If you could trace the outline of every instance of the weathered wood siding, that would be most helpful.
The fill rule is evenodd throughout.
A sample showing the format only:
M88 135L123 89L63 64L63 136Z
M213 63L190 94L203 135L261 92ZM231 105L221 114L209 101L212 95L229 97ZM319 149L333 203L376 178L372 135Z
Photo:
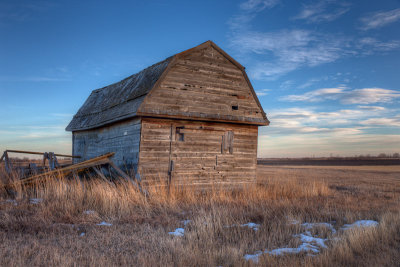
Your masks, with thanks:
M257 142L258 126L223 123L215 123L194 121L142 118L142 124L139 163L139 171L144 181L159 180L169 180L168 170L172 170L171 176L172 182L208 183L213 182L239 182L254 181L256 174Z
M152 90L146 97L138 111L143 114L155 114L166 115L177 118L188 118L192 119L199 118L204 118L204 120L220 120L246 122L257 121L263 121L263 112L258 105L246 79L241 69L240 69L219 52L211 46L194 51L183 57L178 57L166 74L161 83Z
M140 119L131 119L129 120L120 122L99 128L89 130L73 132L73 155L78 155L82 157L79 159L75 159L75 163L93 158L109 152L114 152L116 153L112 159L117 165L124 169L136 168L138 160L140 139L141 123Z

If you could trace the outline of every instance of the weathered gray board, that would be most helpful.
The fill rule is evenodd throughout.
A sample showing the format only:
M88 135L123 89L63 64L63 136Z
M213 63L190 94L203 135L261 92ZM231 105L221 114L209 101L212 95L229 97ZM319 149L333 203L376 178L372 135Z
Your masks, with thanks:
M113 158L113 162L120 167L130 169L137 169L139 150L141 126L141 121L139 118L135 118L120 122L115 123L111 125L99 128L89 130L73 132L73 155L81 155L80 159L74 159L74 164L83 161L111 152L116 152Z

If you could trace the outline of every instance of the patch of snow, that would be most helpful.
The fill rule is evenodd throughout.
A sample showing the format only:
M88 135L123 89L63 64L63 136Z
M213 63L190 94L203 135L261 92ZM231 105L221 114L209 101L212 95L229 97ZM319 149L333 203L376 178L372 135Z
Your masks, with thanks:
M276 256L286 254L297 254L301 252L305 252L318 253L320 252L318 248L318 247L315 246L308 243L303 243L297 248L280 248L269 251L266 250L265 253Z
M85 236L85 233L83 232L78 236L82 237Z
M18 202L14 199L8 199L4 202L9 203L10 203L14 205L15 206L19 205L18 204Z
M325 243L328 239L321 238L312 236L309 230L313 229L315 227L324 227L329 228L333 235L337 232L332 223L320 222L322 223L302 223L301 226L308 230L303 233L293 236L299 238L303 243L299 247L295 248L279 248L271 250L259 251L254 254L247 254L243 257L246 261L250 260L258 264L259 258L262 254L267 254L271 255L278 256L285 254L297 254L303 252L307 252L309 256L315 256L315 254L319 253L321 248L328 248ZM378 221L368 220L360 220L350 224L346 224L340 229L346 230L358 227L375 227L378 225ZM252 223L244 224L239 226L246 226L254 229L254 228L258 229L259 225ZM288 220L288 224L300 224L300 222L294 219L292 220ZM332 240L338 239L338 237L333 237ZM228 226L228 227L237 226L237 225Z
M246 254L244 257L245 260L248 261L250 260L254 262L254 263L258 263L259 259L259 255L260 256L264 253L260 251L258 252L257 252L254 254Z
M184 230L185 232L184 228L176 228L174 232L169 232L170 235L179 236L184 236Z
M180 222L184 224L184 226L185 226L191 222L192 221L188 219L187 220L183 220Z
M112 226L112 224L110 223L108 223L104 221L96 225L101 226Z
M286 254L297 254L303 252L313 253L316 254L320 252L319 248L307 242L305 242L296 248L286 248L288 247L283 248L279 248L271 250L266 250L263 252L257 252L254 254L246 254L243 258L247 261L252 260L254 263L258 263L259 259L259 257L263 254L267 254L275 256L280 256ZM308 255L312 255L314 254L310 254Z
M327 239L317 238L319 237L313 237L308 231L303 234L298 235L298 236L302 242L307 243L309 244L314 243L318 246L323 248L327 248L326 244L325 246L325 241L327 241Z
M91 210L87 210L83 212L84 214L89 215L95 214L95 211Z
M31 198L30 201L31 204L38 204L44 200L40 198Z
M254 231L258 231L260 226L260 224L257 224L255 223L250 222L245 224L239 225L242 227L248 227L254 230Z
M343 225L342 230L346 230L358 227L374 227L378 226L378 222L373 220L361 220L357 221L352 224L347 224Z

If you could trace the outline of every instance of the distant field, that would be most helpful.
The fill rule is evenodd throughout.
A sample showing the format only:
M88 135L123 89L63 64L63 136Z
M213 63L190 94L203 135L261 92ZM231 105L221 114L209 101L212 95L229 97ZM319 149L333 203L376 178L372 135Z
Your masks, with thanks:
M382 166L387 165L400 165L400 158L258 158L258 165L303 165L326 166L365 166L378 165Z

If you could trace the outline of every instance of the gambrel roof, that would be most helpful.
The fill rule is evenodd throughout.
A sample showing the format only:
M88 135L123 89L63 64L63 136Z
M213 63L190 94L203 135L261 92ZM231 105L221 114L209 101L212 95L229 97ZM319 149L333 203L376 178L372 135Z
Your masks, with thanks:
M220 121L258 125L268 125L269 122L261 106L242 65L237 62L211 41L206 42L193 48L177 54L151 66L121 81L93 91L67 127L66 131L74 131L85 130L100 127L118 121L137 116L150 116L171 118L184 119ZM145 98L151 98L151 91L158 87L168 74L168 71L180 60L195 52L207 48L211 48L216 50L221 56L239 69L249 87L251 98L255 100L258 116L247 116L243 114L240 116L215 113L200 112L183 109L178 110L168 109L161 110L144 104ZM223 76L229 78L229 73ZM159 88L156 90L163 90Z

